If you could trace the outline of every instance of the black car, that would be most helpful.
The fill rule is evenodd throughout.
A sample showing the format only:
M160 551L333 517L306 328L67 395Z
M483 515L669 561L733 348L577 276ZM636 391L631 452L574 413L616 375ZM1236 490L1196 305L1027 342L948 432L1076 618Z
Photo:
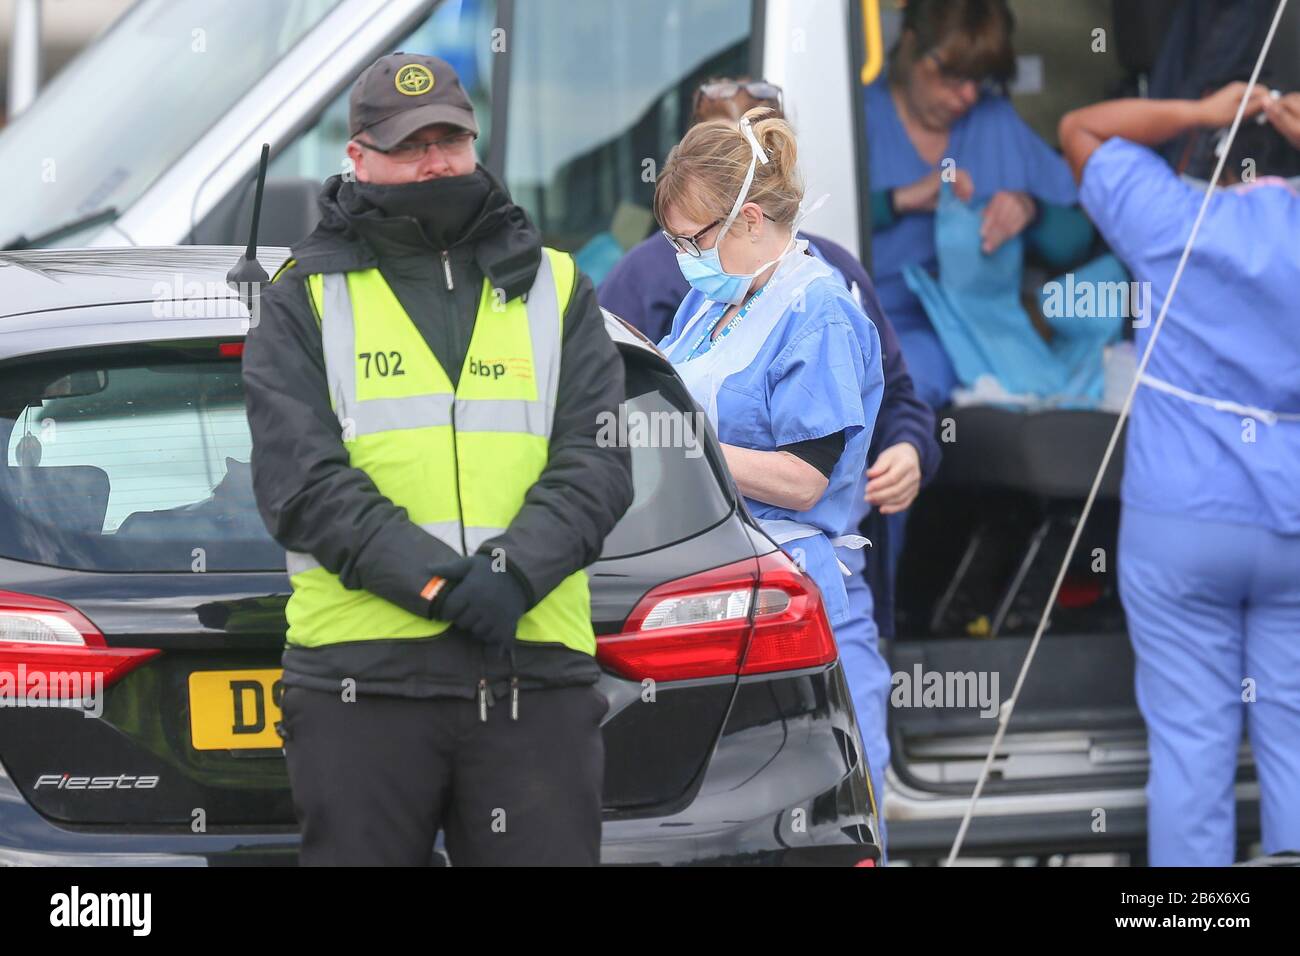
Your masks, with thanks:
M283 553L264 529L253 498L239 361L251 314L224 280L240 249L191 247L33 251L0 255L0 440L6 452L0 481L0 863L294 863L298 840L285 763L276 730L288 584ZM816 586L757 528L732 482L708 426L677 441L632 441L636 499L588 573L606 697L603 863L730 863L876 865L880 857L876 815L850 696ZM627 409L652 421L700 421L691 398L658 351L616 318L606 322L627 366ZM265 249L262 262L278 266L288 250Z

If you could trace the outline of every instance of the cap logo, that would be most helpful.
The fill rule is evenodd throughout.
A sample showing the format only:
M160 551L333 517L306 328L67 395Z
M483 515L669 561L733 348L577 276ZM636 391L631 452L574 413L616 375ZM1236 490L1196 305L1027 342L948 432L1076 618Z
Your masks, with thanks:
M395 86L398 92L404 95L411 96L421 95L432 89L434 85L434 76L428 68L419 64L407 64L400 68L395 75Z

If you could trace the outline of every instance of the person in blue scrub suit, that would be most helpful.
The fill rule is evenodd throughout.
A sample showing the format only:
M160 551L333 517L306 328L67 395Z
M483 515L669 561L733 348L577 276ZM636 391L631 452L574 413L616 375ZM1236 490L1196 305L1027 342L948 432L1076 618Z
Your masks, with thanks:
M800 230L797 238L808 239L808 252L830 265L879 331L886 389L868 453L868 478L861 510L874 506L860 529L873 545L843 559L851 566L866 564L865 580L849 580L850 598L870 583L870 591L855 599L868 622L877 625L862 639L875 647L876 627L883 638L894 636L893 600L896 550L891 543L892 517L901 517L937 471L941 455L935 435L934 410L917 396L896 332L878 300L873 282L854 253L832 240ZM626 253L596 290L601 306L633 325L653 341L661 340L671 328L674 316L691 287L678 268L674 247L658 230ZM783 118L780 88L776 85L743 77L711 79L697 90L691 124L722 117L737 123L745 111L761 105L773 108L772 116ZM887 762L887 747L870 755L882 766ZM854 696L858 700L858 685L853 682Z
M829 267L806 252L807 241L795 237L803 199L794 133L785 121L757 108L746 113L739 125L723 119L696 124L670 153L656 182L655 213L676 250L679 268L692 287L674 316L671 330L659 344L714 425L731 472L753 516L817 583L833 631L849 620L850 606L836 546L860 547L863 539L852 537L853 496L866 469L866 454L885 387L878 331ZM883 767L870 767L877 806L883 792Z
M1250 738L1260 789L1263 852L1300 850L1300 481L1300 322L1295 301L1300 284L1300 195L1269 171L1294 171L1295 151L1269 126L1255 123L1269 94L1255 87L1224 172L1250 171L1251 182L1227 185L1212 197L1134 401L1127 436L1118 563L1120 591L1136 656L1136 693L1149 735L1148 836L1151 865L1228 865L1234 861L1236 841L1234 783L1243 729ZM1205 192L1176 175L1151 148L1186 131L1229 127L1247 87L1237 82L1201 100L1120 100L1095 104L1064 116L1060 140L1081 187L1081 202L1112 249L1140 282L1150 283L1153 311L1163 305ZM1135 328L1137 350L1144 352L1155 324L1149 316Z
M872 541L869 548L839 550L839 559L852 573L844 579L851 618L836 629L836 638L879 799L890 752L887 730L887 701L893 675L880 649L880 639L894 636L893 598L898 549L893 546L892 532L923 486L936 474L940 458L932 409L917 397L893 327L878 301L873 284L859 260L849 250L824 237L798 232L796 237L808 240L808 252L825 262L854 297L878 331L884 376L884 394L868 451L868 466L849 527ZM679 269L673 245L658 232L627 252L598 288L599 303L657 341L671 330L674 317L691 287ZM783 118L780 89L773 84L741 77L711 80L697 90L692 125L710 119L727 119L735 124L749 108L771 106L771 116Z
M919 396L936 410L946 404L957 381L955 371L916 295L907 287L902 270L909 263L936 270L934 213L945 178L962 201L988 199L980 238L987 254L1023 232L1030 248L1051 268L1065 268L1081 258L1093 240L1093 231L1076 205L1077 192L1065 162L1021 120L1001 91L1016 71L1011 38L1013 20L1004 0L911 0L905 8L902 29L885 74L865 89L874 273L881 303L897 330Z

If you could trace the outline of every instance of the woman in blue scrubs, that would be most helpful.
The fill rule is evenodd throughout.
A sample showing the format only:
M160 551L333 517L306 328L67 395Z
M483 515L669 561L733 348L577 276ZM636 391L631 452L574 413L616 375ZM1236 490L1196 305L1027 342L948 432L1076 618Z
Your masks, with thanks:
M1075 204L1078 197L1066 163L1019 118L1008 100L997 92L1015 73L1015 55L1011 44L1012 18L1004 0L910 0L905 9L901 37L891 54L888 72L865 90L873 230L872 245L874 276L883 309L895 326L919 396L935 409L944 406L957 382L955 371L916 295L905 284L903 266L914 263L933 272L937 267L933 217L943 178L953 183L954 191L961 200L989 201L983 213L982 248L987 255L1020 232L1050 267L1067 267L1084 254L1094 234Z
M866 455L884 388L878 332L831 268L805 251L808 243L795 237L803 197L794 133L782 118L759 119L769 110L754 109L737 124L719 119L695 125L669 155L656 184L655 213L677 252L678 265L691 287L660 345L713 423L733 476L753 516L819 585L832 629L844 626L850 615L844 576L834 545L862 544L850 538L854 491L866 469ZM879 801L884 767L872 767L873 787Z
M1127 435L1119 548L1120 591L1136 656L1136 692L1149 733L1148 854L1151 865L1229 865L1236 852L1235 779L1243 730L1248 731L1259 783L1263 852L1300 849L1300 433L1300 321L1295 299L1300 285L1300 197L1286 180L1264 174L1296 172L1296 153L1269 127L1255 124L1269 94L1256 86L1224 173L1253 169L1252 183L1231 185L1213 195L1135 399ZM1183 180L1150 148L1194 129L1230 126L1247 85L1238 82L1200 101L1117 100L1085 107L1063 117L1060 141L1081 184L1082 203L1113 250L1139 282L1150 283L1152 303L1163 304L1204 197L1203 190ZM1144 352L1155 324L1148 320L1135 326L1137 348Z

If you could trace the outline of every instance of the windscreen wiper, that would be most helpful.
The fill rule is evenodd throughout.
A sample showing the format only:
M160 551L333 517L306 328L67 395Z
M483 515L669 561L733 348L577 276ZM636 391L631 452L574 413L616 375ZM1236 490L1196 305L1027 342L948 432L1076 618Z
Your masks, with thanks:
M0 248L3 251L8 251L39 247L90 226L115 220L119 214L116 207L111 206L64 223L30 238L20 234Z

